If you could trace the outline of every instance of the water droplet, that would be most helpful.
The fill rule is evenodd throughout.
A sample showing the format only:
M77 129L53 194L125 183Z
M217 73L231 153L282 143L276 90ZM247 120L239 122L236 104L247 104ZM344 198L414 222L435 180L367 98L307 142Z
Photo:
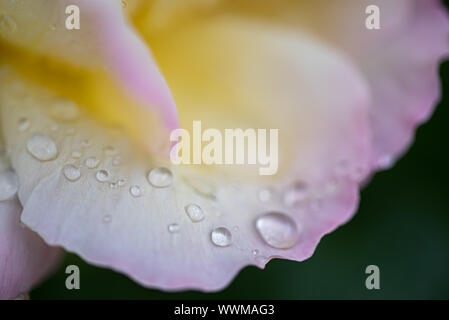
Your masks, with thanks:
M47 161L55 159L58 155L58 151L56 146L52 139L45 135L41 134L35 134L27 140L26 146L28 151L32 156L41 161Z
M253 251L252 249L252 253L255 257L256 256L259 254L259 250L258 249L254 249Z
M102 219L104 223L108 223L111 222L112 218L113 217L109 214L105 214L107 215L104 215Z
M270 188L262 188L258 193L258 197L261 202L266 202L270 201L273 195L273 190Z
M303 181L300 181L296 182L288 188L284 194L283 200L285 206L290 207L295 206L300 204L306 199L307 195L307 191L308 189L306 183L302 182Z
M21 117L18 121L18 130L21 132L23 132L27 130L30 126L30 122L27 118L23 117Z
M56 24L52 24L51 23L50 28L52 31L56 31L57 27L56 29Z
M132 185L134 186L131 186L129 190L130 194L134 197L140 197L142 193L142 191L140 187L136 185Z
M0 201L4 201L10 199L17 193L19 184L18 185L18 180L16 175L13 171L9 170L0 173Z
M382 169L386 169L390 168L393 164L393 157L390 155L386 154L382 156L378 159L378 166Z
M223 227L219 227L214 229L211 233L211 239L213 243L217 246L222 247L226 247L231 245L232 241L232 235L230 231L227 228Z
M78 150L74 150L71 154L71 157L75 159L78 159L82 157L82 152Z
M81 176L81 172L79 168L73 165L68 164L70 165L65 165L63 168L63 173L66 178L70 181L74 181L78 180Z
M288 216L282 213L276 212L271 212L261 216L256 219L255 226L260 235L265 242L269 245L275 248L284 249L288 249L295 245L298 238L298 229L296 224L294 220Z
M123 179L118 179L117 182L118 187L119 186L123 186L125 184L125 180Z
M171 185L173 180L173 175L172 173L169 169L162 167L158 168L156 168L151 170L148 175L148 181L155 187L162 188L167 187Z
M94 157L88 157L90 158L86 158L84 162L85 166L90 169L96 168L99 164L100 161Z
M78 107L76 103L70 100L62 98L56 98L50 103L49 110L49 115L54 119L62 121L71 121L76 120L79 116L79 111Z
M103 150L106 156L113 156L113 155L117 154L118 151L112 146L106 146Z
M168 231L171 233L175 233L179 232L180 228L179 224L175 223L173 223L168 225Z
M17 25L14 19L10 16L6 14L2 13L1 15L0 13L0 31L6 33L6 32L10 33L16 31L17 27Z
M109 172L106 170L99 170L98 172L97 170L96 177L97 181L101 182L105 182L108 181L109 177Z
M185 211L192 222L198 222L202 221L205 217L203 211L200 206L199 206L195 204L190 204L185 207Z

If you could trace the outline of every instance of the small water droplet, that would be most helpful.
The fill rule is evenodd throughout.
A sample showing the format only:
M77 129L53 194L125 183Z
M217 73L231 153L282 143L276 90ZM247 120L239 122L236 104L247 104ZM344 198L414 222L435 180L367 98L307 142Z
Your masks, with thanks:
M109 214L105 214L107 215L104 215L102 219L104 223L108 223L111 222L112 218L113 217Z
M117 182L118 187L119 186L123 186L125 184L125 180L123 179L118 179Z
M17 25L14 19L10 16L6 14L2 13L0 15L0 32L11 33L17 30Z
M58 151L56 146L52 139L45 135L41 134L34 134L27 140L26 147L28 152L34 157L38 160L43 161L47 161L55 159L58 155Z
M105 182L108 181L109 177L109 172L106 170L102 169L102 170L97 171L96 176L97 181L101 182Z
M179 232L180 228L179 224L175 223L173 223L168 225L168 231L171 233L175 233Z
M9 170L7 170L0 173L0 201L4 201L10 199L17 193L19 184L18 183L18 179L16 175L13 171Z
M173 180L173 175L172 173L169 169L162 167L158 168L156 168L151 170L148 175L148 181L155 187L162 188L167 187L171 185Z
M211 233L211 239L213 244L220 247L226 247L231 245L232 241L232 235L230 231L227 228L223 227L219 227L214 229Z
M259 250L258 249L254 249L253 251L252 249L252 253L255 257L256 256L259 254Z
M90 169L96 168L99 164L100 161L94 157L88 157L90 158L86 158L84 162L85 166Z
M386 154L382 156L378 159L378 166L382 169L386 169L390 168L393 164L393 157L390 155Z
M68 164L70 165L65 165L63 168L63 173L66 178L70 181L74 181L78 180L81 176L81 172L79 168L73 165Z
M50 24L50 28L52 31L56 31L57 27L56 29L56 24Z
M300 204L306 199L307 195L307 191L308 189L306 183L301 181L297 181L299 182L296 182L288 188L284 194L283 200L285 206L290 207L296 206Z
M140 187L136 185L132 185L134 186L131 186L129 190L130 194L134 197L140 197L142 193L142 191Z
M205 217L203 211L200 206L199 206L195 204L190 204L185 207L185 211L192 222L198 222L202 221Z
M110 188L116 189L118 186L116 182L112 182L109 184Z
M21 132L23 132L27 130L30 126L30 122L27 118L23 117L21 117L18 121L18 130Z
M50 103L49 108L49 115L54 119L62 121L67 121L67 122L75 120L79 117L79 111L78 107L76 103L70 100L63 98L56 98Z
M294 220L288 216L282 213L276 212L271 212L260 216L256 219L255 226L258 232L264 241L269 245L275 248L282 249L286 249L290 248L294 246L298 238L298 229L296 224Z
M75 159L78 159L82 157L82 152L79 150L75 150L71 153L71 157Z

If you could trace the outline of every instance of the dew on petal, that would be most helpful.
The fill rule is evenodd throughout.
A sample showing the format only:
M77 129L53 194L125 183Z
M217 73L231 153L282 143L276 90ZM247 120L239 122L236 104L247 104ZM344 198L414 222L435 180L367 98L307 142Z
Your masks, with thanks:
M85 166L90 169L96 168L99 164L100 161L94 157L88 157L90 158L86 158L84 162Z
M73 165L69 164L64 166L62 171L67 180L72 181L72 182L78 180L81 176L81 172L79 168Z
M107 214L103 216L102 220L104 223L108 223L111 222L112 218L113 217L109 214Z
M134 197L140 197L142 195L142 191L140 187L136 185L132 185L134 186L131 186L129 190L130 194Z
M185 211L192 222L198 222L202 221L205 217L203 211L200 206L199 206L195 204L190 204L185 207Z
M232 235L230 231L227 228L223 227L218 227L213 230L210 235L212 243L217 246L222 247L226 247L231 245L232 243Z
M27 140L26 147L28 152L34 157L38 160L43 161L47 161L55 159L58 155L58 151L56 146L52 139L45 135L41 134L34 134Z
M7 170L0 173L0 201L4 201L10 199L17 193L19 184L18 179L16 175L13 171L9 170Z
M21 132L27 131L30 126L30 122L27 118L23 117L21 117L18 121L18 130Z
M58 98L53 100L50 104L49 109L49 114L53 119L63 121L67 121L67 122L76 120L79 116L79 109L76 103L70 100L62 98Z
M283 197L284 205L288 207L292 207L301 204L306 198L308 189L306 183L302 182L303 181L300 181L296 182L288 188L285 192Z
M297 241L298 237L298 228L294 220L288 216L282 213L276 212L271 212L260 216L256 219L255 226L258 232L264 241L269 245L275 248L282 249L287 249L293 247Z
M156 168L151 170L148 175L148 181L155 187L162 188L167 187L171 185L173 180L173 175L172 173L169 169L162 167L158 168Z
M167 228L170 233L175 233L179 232L180 228L179 224L175 223L171 223L173 224L169 224Z
M125 180L123 179L118 179L116 183L117 183L118 186L123 186L125 184Z
M2 13L0 15L0 32L3 33L11 33L17 30L17 25L14 19L10 16L6 14Z
M97 181L101 182L105 182L108 181L109 177L109 172L106 170L102 169L102 170L97 171L96 176Z

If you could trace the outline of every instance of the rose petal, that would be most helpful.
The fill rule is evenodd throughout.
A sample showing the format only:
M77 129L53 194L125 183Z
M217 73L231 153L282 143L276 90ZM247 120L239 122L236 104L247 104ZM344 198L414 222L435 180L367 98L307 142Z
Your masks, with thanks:
M34 286L52 271L60 260L61 252L59 249L53 248L46 245L39 236L24 226L20 226L20 219L21 207L17 199L13 199L0 202L0 299L11 299L29 291Z
M357 206L360 171L367 167L369 158L368 148L369 144L367 113L368 98L363 81L348 62L329 48L301 34L292 33L287 30L233 17L224 18L193 26L156 45L159 54L166 53L160 63L172 82L175 97L180 100L183 120L202 119L205 128L280 128L280 172L273 177L259 177L255 166L204 168L176 167L167 162L143 156L129 141L81 115L78 120L67 123L53 121L46 116L53 93L26 82L4 70L0 102L4 135L20 184L19 197L24 206L23 221L50 243L59 245L82 256L87 261L123 272L145 285L167 289L187 289L217 290L228 284L238 271L246 265L264 266L273 257L303 260L311 255L321 237L349 219ZM41 162L26 149L27 141L37 134L44 135L54 142L58 152L51 160ZM147 181L148 170L161 165L169 167L173 174L173 184L166 188L155 188ZM185 208L190 204L200 205L204 216L189 218ZM25 117L33 124L28 131L18 133L18 121ZM92 156L101 161L96 168L90 170L85 161ZM290 194L303 182L307 185L304 194ZM259 198L262 186L267 186L271 199ZM284 216L270 215L257 223L257 219L272 211L281 212ZM66 165L73 165L67 179ZM81 151L82 157L73 156L74 151ZM269 238L272 230L280 238ZM139 186L142 195L135 191L132 186ZM113 161L120 156L120 166Z

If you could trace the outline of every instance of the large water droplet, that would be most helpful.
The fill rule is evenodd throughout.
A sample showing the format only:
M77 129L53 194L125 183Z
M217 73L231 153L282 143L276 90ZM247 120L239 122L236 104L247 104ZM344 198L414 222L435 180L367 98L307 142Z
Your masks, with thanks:
M91 169L96 168L99 164L100 161L94 157L90 157L85 159L84 164L85 164L87 168Z
M69 164L70 165L65 165L62 170L65 177L70 181L74 181L78 180L81 176L81 172L79 168L73 165Z
M162 188L167 187L171 185L173 180L173 175L172 173L169 169L162 167L158 168L156 168L151 170L148 175L148 181L155 187Z
M287 207L290 207L295 206L300 204L306 199L307 195L307 184L301 181L297 181L299 182L296 182L292 185L285 191L283 199L284 203Z
M214 229L211 233L211 239L213 243L217 246L222 247L226 247L231 245L232 241L232 235L230 231L227 228L223 227L219 227Z
M298 238L298 228L294 220L288 216L282 213L276 212L271 212L261 216L256 219L255 225L257 230L264 241L269 245L275 248L284 249L288 249L295 245Z
M57 120L64 121L71 121L76 120L79 116L79 111L78 107L76 103L70 100L62 98L58 98L53 100L50 104L49 109L49 115L53 118Z
M11 198L17 193L18 189L18 180L16 175L13 171L9 170L7 170L0 173L0 201L4 201L9 199Z
M173 223L168 225L168 231L171 233L175 233L179 232L180 228L179 224L175 223Z
M15 20L10 16L6 14L2 13L0 15L0 32L10 33L16 31L17 27Z
M27 140L26 146L28 151L32 156L41 161L47 161L55 159L58 155L58 151L56 146L52 139L45 135L41 134L35 134Z
M105 182L108 181L109 177L109 172L106 170L99 170L98 172L97 170L96 177L97 181L101 182Z
M27 130L30 126L30 122L27 118L23 117L21 117L18 121L18 130L21 132L23 132Z
M132 185L134 186L131 186L129 190L130 194L134 197L140 197L142 193L142 191L140 187L136 185Z
M204 215L203 211L200 206L199 206L195 204L190 204L185 207L185 210L188 216L191 220L193 222L197 222L201 221L205 218Z

